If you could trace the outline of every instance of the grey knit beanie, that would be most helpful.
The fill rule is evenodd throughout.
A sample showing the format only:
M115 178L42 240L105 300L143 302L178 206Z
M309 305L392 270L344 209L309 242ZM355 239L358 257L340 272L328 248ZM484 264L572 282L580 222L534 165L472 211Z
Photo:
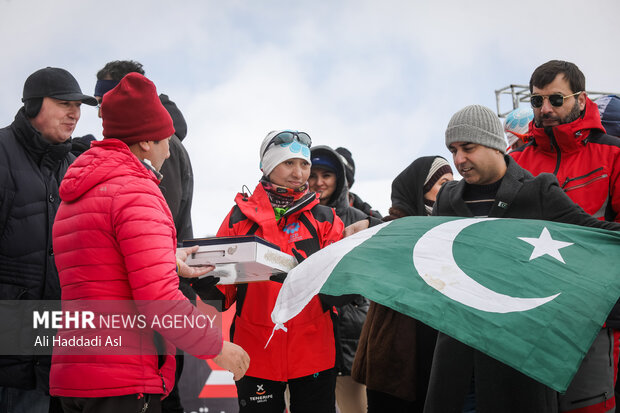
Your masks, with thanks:
M482 145L499 151L505 153L507 146L502 125L497 115L490 109L481 105L471 105L462 109L453 115L446 130L445 137L445 142L447 147L454 142L470 142Z

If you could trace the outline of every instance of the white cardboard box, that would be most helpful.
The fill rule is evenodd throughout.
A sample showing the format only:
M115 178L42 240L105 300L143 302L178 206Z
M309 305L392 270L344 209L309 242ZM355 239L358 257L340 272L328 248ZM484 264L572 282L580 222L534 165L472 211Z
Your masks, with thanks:
M278 247L257 236L241 236L239 237L221 237L186 240L182 243L184 247L199 245L199 250L188 258L186 262L189 266L215 265L215 269L206 276L213 276L221 278L219 284L235 284L269 280L270 276L288 272L297 265L297 260L292 256L280 251Z

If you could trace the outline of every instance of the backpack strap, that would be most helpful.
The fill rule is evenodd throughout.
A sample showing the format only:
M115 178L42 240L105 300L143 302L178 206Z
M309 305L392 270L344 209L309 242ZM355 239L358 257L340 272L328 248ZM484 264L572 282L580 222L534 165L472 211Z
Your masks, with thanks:
M320 250L320 241L318 233L316 229L312 224L304 211L299 217L299 221L303 224L311 235L311 238L295 242L295 247L297 250L301 250L305 252L307 257Z
M241 284L237 286L236 301L236 315L240 317L243 306L245 298L247 294L247 284ZM247 235L254 235L260 226L255 221L246 234ZM231 340L233 340L235 324L234 326L234 319L230 329L230 336ZM233 214L236 212L234 210ZM231 218L232 221L232 215Z

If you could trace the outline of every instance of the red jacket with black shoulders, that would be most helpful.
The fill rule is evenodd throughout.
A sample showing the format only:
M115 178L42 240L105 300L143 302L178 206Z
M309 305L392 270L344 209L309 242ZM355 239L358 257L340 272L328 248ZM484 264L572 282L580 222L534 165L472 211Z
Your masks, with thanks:
M569 197L589 214L601 220L620 222L620 139L606 134L601 122L597 105L587 98L585 112L575 121L553 127L549 131L531 125L532 142L510 153L519 165L536 176L543 172L555 174L560 185Z
M284 381L309 375L335 367L335 342L330 312L324 308L318 296L313 297L307 306L295 317L285 324L287 331L277 330L265 348L275 326L270 317L282 284L272 281L218 287L225 293L225 309L236 301L236 314L231 331L232 341L246 350L252 360L245 375L276 381ZM294 247L304 258L328 245L341 239L344 225L333 209L320 205L317 196L304 197L292 207L277 221L271 203L263 187L260 183L250 197L239 193L235 199L236 204L225 219L218 232L217 236L233 236L254 234L278 246L282 251L291 255Z

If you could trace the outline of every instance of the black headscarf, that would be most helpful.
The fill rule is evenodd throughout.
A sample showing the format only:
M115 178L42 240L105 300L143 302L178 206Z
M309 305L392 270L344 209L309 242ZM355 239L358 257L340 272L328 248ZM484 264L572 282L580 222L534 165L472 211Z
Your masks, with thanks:
M439 156L429 156L416 159L393 180L391 197L392 207L395 207L412 216L427 216L424 201L424 193L423 189L426 178L435 159L438 158L446 159Z

